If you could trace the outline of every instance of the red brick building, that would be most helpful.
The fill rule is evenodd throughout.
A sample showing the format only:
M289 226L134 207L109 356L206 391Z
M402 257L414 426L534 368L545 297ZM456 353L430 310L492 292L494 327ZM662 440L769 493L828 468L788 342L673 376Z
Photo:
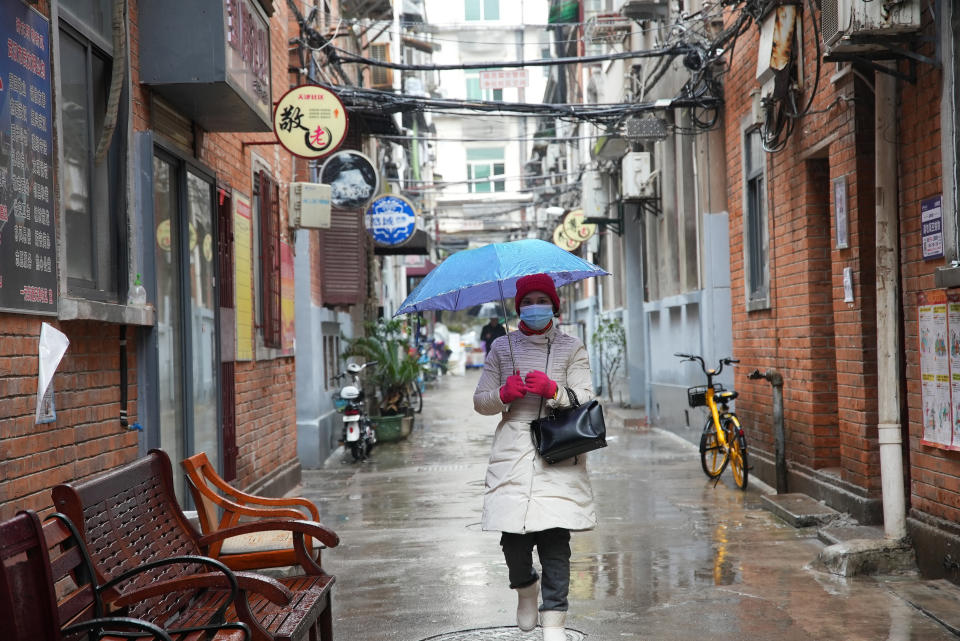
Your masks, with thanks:
M782 149L772 153L761 150L763 138L777 129L763 123L762 85L757 78L761 29L753 28L738 40L725 85L727 159L730 220L734 353L745 364L737 371L738 411L750 428L754 474L774 484L773 435L769 385L745 378L754 368L779 370L784 376L784 406L789 490L811 495L867 524L883 522L878 399L899 396L907 530L916 545L919 563L926 574L959 580L956 570L947 562L960 542L960 461L951 443L932 443L924 425L924 407L937 393L923 388L922 377L929 369L921 360L917 297L949 295L960 282L956 275L956 176L942 168L952 167L956 146L953 100L956 39L947 17L934 21L926 6L920 12L920 34L939 41L939 46L900 35L888 41L921 57L894 59L897 128L886 127L876 137L880 71L871 66L883 53L860 53L860 59L845 61L843 46L825 47L820 16L805 3L796 7L803 37L797 60L787 70L803 89L796 104L800 111L816 86L810 109L768 140ZM897 390L878 382L878 317L891 313L878 298L878 254L893 255L877 234L878 207L888 198L896 198L900 304L891 311L899 340ZM939 196L942 204L943 256L924 256L921 206L928 210ZM877 179L878 158L890 153L891 142L897 167L893 180ZM728 25L740 15L729 11Z
M291 86L306 80L291 71L291 42L300 37L300 25L288 2L225 0L205 4L129 1L122 33L111 29L111 0L25 3L16 0L0 13L0 29L23 49L7 66L25 81L23 96L5 91L2 101L14 101L12 117L0 126L35 142L21 163L34 170L23 183L0 179L0 220L0 255L32 251L31 262L0 260L0 520L23 508L49 509L52 486L80 479L129 461L153 447L163 447L174 461L201 449L217 461L223 475L245 489L280 494L299 482L296 377L294 355L294 232L288 224L287 185L294 180L310 180L307 167L274 142L271 107ZM53 378L55 414L36 424L38 340L44 321L63 332L71 342ZM324 232L309 232L312 289L323 306L322 268ZM335 301L349 314L353 304L368 302L365 275ZM343 231L359 249L354 261L363 276L368 265L363 226L356 224ZM9 184L29 195L27 216L6 216L18 198ZM146 289L146 304L127 303L137 273ZM46 233L57 240L45 255L42 244ZM351 137L354 147L362 146L361 127Z

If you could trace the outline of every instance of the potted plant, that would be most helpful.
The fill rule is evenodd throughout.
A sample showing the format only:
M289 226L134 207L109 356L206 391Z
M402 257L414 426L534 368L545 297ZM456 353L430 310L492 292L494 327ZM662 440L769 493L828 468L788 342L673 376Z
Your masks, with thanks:
M406 344L403 321L395 319L366 324L366 336L350 340L344 357L356 356L368 361L377 361L371 377L377 389L377 403L378 415L370 416L376 427L378 440L385 441L397 440L408 435L412 428L413 416L409 394L410 386L418 377L421 366L417 355L410 353Z

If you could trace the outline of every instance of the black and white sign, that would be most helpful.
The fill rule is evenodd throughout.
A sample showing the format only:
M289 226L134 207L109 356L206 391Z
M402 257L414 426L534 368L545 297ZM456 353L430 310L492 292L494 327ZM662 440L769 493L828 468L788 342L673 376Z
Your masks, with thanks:
M320 182L331 186L331 203L334 208L349 209L357 208L365 210L371 201L379 192L379 174L370 159L358 151L347 150L334 153L323 165L320 171Z
M921 200L922 242L922 255L924 260L944 257L944 245L942 211L942 195Z

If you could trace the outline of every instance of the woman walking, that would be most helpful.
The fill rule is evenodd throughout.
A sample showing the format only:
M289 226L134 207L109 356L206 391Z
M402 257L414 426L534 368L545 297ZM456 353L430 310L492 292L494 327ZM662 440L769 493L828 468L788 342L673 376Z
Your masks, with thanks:
M482 415L502 414L496 430L486 476L482 521L482 530L502 532L501 544L508 569L510 587L518 593L517 626L526 632L537 627L538 596L543 595L539 609L544 641L564 641L570 573L570 531L590 530L597 524L584 455L550 465L535 453L529 422L555 407L568 407L572 404L566 389L571 388L581 404L593 399L592 380L586 349L581 341L560 331L553 320L559 310L559 299L553 280L544 273L518 279L515 305L521 319L519 329L495 340L487 356L483 372L474 395L475 410ZM542 577L533 568L532 551L536 546L542 568Z

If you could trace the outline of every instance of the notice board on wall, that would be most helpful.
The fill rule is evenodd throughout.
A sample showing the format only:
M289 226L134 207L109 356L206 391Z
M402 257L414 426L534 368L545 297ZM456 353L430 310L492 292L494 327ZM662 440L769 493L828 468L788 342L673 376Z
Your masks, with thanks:
M921 385L923 416L923 434L921 442L925 445L948 449L960 450L960 293L951 293L942 290L918 293L918 336L920 355Z
M53 206L52 98L51 93L49 23L44 16L21 1L0 2L0 36L6 43L6 55L0 56L0 190L0 310L48 314L57 314L57 268Z

